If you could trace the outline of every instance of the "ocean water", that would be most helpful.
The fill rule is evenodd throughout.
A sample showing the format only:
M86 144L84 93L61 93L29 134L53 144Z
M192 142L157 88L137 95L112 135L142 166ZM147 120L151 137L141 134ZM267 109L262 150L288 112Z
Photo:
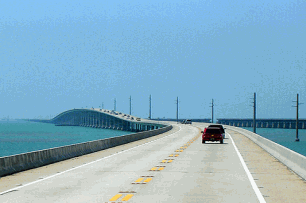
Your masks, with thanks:
M57 147L74 144L90 141L109 138L112 137L130 134L133 132L114 130L93 128L73 126L56 126L52 124L40 123L19 120L17 121L0 121L0 157L7 156L29 152ZM299 129L299 142L295 142L295 129L262 128L256 128L257 134L286 147L296 152L306 156L306 129ZM243 128L253 132L253 128L244 127Z
M56 126L52 124L31 122L19 120L17 121L0 121L0 157L7 156L29 152L46 149L68 145L107 138L129 134L133 132L114 130L104 129L83 127L75 126Z
M256 128L256 133L270 140L288 148L292 150L305 156L306 156L306 129L299 129L299 137L300 141L299 142L295 142L296 136L296 130L294 129L290 129L270 128ZM252 132L253 132L253 128L251 127L244 127L244 129L246 129Z

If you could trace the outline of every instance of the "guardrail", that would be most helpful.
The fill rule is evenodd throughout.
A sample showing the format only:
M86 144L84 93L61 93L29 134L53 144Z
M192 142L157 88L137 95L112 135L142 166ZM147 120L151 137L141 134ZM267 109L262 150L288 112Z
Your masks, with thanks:
M274 157L284 164L293 171L305 180L306 180L306 157L285 147L274 142L259 135L245 129L239 128L238 127L226 126L226 128L227 128L240 133L244 135L250 139L255 143L272 155Z
M136 133L127 135L114 137L106 139L99 140L76 144L60 147L37 151L15 155L0 158L0 176L3 176L34 168L40 167L49 164L57 162L79 156L102 150L121 145L131 142L143 139L154 136L159 134L164 133L172 129L171 125L165 127L153 130Z

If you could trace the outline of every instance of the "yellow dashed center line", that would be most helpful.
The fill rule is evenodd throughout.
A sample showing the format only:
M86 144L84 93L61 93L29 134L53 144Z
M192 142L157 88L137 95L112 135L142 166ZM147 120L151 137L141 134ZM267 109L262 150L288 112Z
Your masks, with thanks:
M193 139L189 141L177 150L174 152L183 152L182 148L183 149L185 149L193 143L199 136L198 136ZM144 178L138 178L135 182L135 183L139 183L143 181L142 185L143 184L152 181L152 178L146 178L144 181ZM121 198L123 194L116 194L116 195L112 197L109 201L116 201L120 198ZM150 171L154 171L158 170L159 171L164 170L165 166L158 166L150 169ZM123 197L121 201L127 201L133 197L135 195L131 194L128 194L124 197ZM171 160L164 159L163 161L162 159L162 163L169 163L173 162L173 159L169 159ZM171 157L177 157L180 155L178 154L172 154L168 156ZM141 176L144 177L146 176ZM132 184L134 184L133 182Z
M164 167L157 167L151 168L150 172L151 171L160 171L164 169L166 167L162 166Z
M148 178L143 182L147 183L151 181L152 179L153 178Z
M122 201L127 201L134 196L133 194L130 194L126 195L123 199L122 197Z
M145 178L140 178L135 181L136 182L140 182Z
M121 197L122 195L123 194L118 194L116 195L109 200L110 201L115 201Z

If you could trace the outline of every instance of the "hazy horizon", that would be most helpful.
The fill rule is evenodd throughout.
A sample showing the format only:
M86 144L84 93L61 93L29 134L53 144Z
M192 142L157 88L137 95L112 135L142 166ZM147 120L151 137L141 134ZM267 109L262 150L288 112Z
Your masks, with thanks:
M116 98L116 110L125 113L129 113L129 97L132 96L132 115L147 118L149 114L149 96L152 95L152 118L176 118L176 98L179 97L179 118L211 118L210 102L214 99L214 118L253 118L252 99L255 91L257 95L257 118L295 118L296 111L295 107L296 93L300 95L300 103L306 103L305 39L306 33L306 2L297 0L281 0L221 1L199 0L155 1L139 0L131 1L115 0L110 2L98 1L58 1L45 2L34 0L25 2L11 0L0 4L0 89L1 99L0 118L51 118L64 111L75 108L99 108L103 104L105 109L113 110ZM306 106L300 105L299 118L306 118Z

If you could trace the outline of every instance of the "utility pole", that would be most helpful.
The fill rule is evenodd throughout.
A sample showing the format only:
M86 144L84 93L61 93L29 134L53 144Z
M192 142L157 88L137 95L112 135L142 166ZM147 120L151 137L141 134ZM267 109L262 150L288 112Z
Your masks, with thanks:
M131 116L131 104L132 106L131 101L131 95L129 99L130 103L130 108L129 113Z
M299 104L303 104L304 103L299 103L299 94L297 94L297 101L292 101L295 102L296 102L296 106L292 106L295 107L296 107L296 137L295 141L298 142L300 141L298 137L298 130L299 118L298 114L299 108Z
M150 94L149 101L149 117L147 118L151 119L151 96Z
M254 93L253 109L253 132L256 133L256 93Z
M214 113L213 109L214 105L214 100L212 98L212 103L210 104L213 104L209 107L212 107L212 118L211 123L213 123L214 118L213 117Z
M114 111L116 111L116 97L114 100Z
M104 109L104 103L102 101L102 105L101 108Z
M294 141L299 141L298 134L298 126L299 120L298 111L299 107L298 109L299 105L299 94L297 94L296 109L296 140Z
M177 96L177 100L176 103L177 105L176 118L178 124L178 117L179 105L179 101Z

